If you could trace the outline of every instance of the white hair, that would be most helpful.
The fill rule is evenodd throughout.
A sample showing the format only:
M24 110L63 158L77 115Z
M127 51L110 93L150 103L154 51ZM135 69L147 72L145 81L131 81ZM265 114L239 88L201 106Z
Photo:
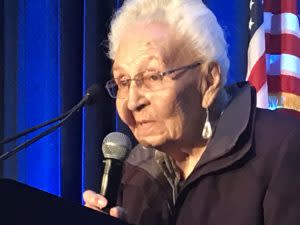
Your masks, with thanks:
M227 54L227 44L225 40L223 31L217 21L215 16L204 4L201 0L126 0L123 5L115 15L111 23L111 27L109 37L109 57L114 61L115 54L119 46L122 36L127 29L137 22L159 22L166 23L176 30L178 34L188 38L189 44L194 51L203 59L209 62L214 61L220 65L222 77L222 84L225 84L229 66L229 60Z

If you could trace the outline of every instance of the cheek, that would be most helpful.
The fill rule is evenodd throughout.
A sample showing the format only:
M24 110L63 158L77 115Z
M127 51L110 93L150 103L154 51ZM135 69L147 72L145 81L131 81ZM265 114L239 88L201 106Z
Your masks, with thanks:
M165 126L168 131L168 133L171 139L175 140L176 139L180 139L181 135L182 137L183 129L184 120L183 117L180 115L178 114L174 116L165 120Z
M176 116L176 107L177 109L176 102L176 94L170 91L166 90L158 93L156 95L152 97L151 102L152 103L151 106L153 113L155 113L157 118L163 120L161 121L172 118Z
M178 139L184 136L189 136L191 133L191 131L197 130L200 123L199 120L199 115L201 111L200 103L200 96L198 92L191 89L186 89L186 88L178 91L173 103L173 107L171 111L173 111L173 115L166 121L166 125L168 128L170 134L173 138Z
M127 106L127 102L123 100L118 100L117 98L116 102L116 106L118 114L121 119L126 125L130 127L134 126L135 122L134 118L132 114L128 109Z
M178 102L177 96L175 92L171 94L170 93L167 95L163 95L157 96L157 99L159 99L153 108L157 115L157 117L160 121L162 126L167 132L171 139L176 139L181 136L183 126L184 122L184 115L183 115L181 106Z

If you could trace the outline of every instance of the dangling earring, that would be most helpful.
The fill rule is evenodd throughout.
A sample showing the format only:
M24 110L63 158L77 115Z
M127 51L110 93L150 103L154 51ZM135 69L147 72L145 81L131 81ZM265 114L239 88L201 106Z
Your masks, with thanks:
M206 120L203 128L202 135L203 139L209 139L212 135L212 131L211 124L209 120L209 112L207 107L206 109Z

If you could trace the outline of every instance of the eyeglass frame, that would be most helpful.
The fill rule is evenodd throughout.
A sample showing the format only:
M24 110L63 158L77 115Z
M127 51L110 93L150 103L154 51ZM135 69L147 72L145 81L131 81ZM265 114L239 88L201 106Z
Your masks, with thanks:
M161 80L166 76L171 74L175 72L188 70L196 67L201 65L203 63L199 61L197 61L190 64L183 66L167 70L163 72L156 72L158 73L156 74L161 76ZM111 98L116 99L117 99L117 95L115 96L114 97L110 90L114 87L117 86L116 79L112 79L107 81L105 87L107 91ZM147 71L142 71L144 72L140 72L137 74L132 78L125 79L127 80L125 81L130 81L128 88L130 87L131 81L142 81L141 85L143 85L143 74ZM140 74L141 74L141 78L135 78ZM113 84L110 82L114 82Z

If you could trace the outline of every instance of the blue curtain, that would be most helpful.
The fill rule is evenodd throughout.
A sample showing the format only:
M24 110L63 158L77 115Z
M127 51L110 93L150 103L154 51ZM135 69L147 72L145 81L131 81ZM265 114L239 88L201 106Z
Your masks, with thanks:
M68 110L80 100L89 86L94 83L104 83L110 76L110 63L105 54L105 39L107 34L108 22L117 3L112 1L104 4L96 0L83 1L79 0L70 1L58 0L5 0L0 3L1 40L0 65L0 85L1 89L0 104L0 139L12 135L25 129L55 117ZM101 97L95 106L86 108L83 112L78 114L62 128L1 163L1 178L10 178L37 188L74 201L81 202L81 194L83 189L90 188L97 189L101 172L101 159L100 144L105 135L115 129L115 115L113 103L102 89ZM1 148L1 152L6 152L38 133L34 133Z
M88 86L94 83L104 83L110 76L110 62L106 57L107 45L106 38L109 21L114 10L122 4L121 0L110 1L86 0L5 0L0 2L0 70L0 139L14 134L32 126L55 117L64 112L80 100ZM77 202L81 202L81 194L84 189L90 188L95 190L99 189L100 177L102 168L101 143L105 135L115 130L128 131L118 120L114 107L114 103L108 96L103 89L99 100L95 106L86 108L62 128L2 163L0 169L3 178L10 178ZM247 33L248 21L248 1L233 0L222 2L211 0L204 1L215 13L225 32L229 45L229 56L231 60L231 66L228 80L228 84L244 80L246 72L246 61L248 37ZM16 142L6 145L0 151L4 152L9 150L18 144L33 136L29 135Z
M213 11L217 18L225 33L225 36L229 46L229 51L230 67L227 84L232 84L241 81L245 80L247 69L247 61L248 35L248 22L249 18L248 14L249 6L249 1L240 1L236 0L228 1L222 1L222 5L219 1L209 0L205 0L204 3Z

